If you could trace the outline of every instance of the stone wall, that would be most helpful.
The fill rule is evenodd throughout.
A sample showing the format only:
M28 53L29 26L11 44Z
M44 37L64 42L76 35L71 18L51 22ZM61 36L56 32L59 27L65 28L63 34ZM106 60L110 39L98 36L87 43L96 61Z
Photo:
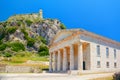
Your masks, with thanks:
M41 71L38 67L24 66L0 66L0 73L40 73Z
M0 64L0 73L5 72L6 68L6 65L4 64Z
M32 68L31 67L21 66L6 66L6 72L9 73L28 73L32 72Z

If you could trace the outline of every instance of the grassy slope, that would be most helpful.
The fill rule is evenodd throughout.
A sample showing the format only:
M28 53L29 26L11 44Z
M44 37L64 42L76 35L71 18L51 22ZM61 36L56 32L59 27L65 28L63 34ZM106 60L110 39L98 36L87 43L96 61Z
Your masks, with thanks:
M10 58L5 58L1 61L0 62L1 63L8 64L9 65L22 64L27 62L28 60L35 61L48 62L48 56L41 57L39 56L32 56L28 57L24 56L26 57L14 56Z
M32 55L27 56L29 55L23 57L21 56L17 56L19 55L8 58L4 58L1 62L0 60L0 64L6 64L12 66L27 66L36 67L42 70L50 68L49 67L49 66L45 64L44 63L44 62L48 62L48 56L40 56L36 54L30 54ZM39 63L26 63L28 61L32 61L37 62ZM9 60L8 61L8 59L9 59Z

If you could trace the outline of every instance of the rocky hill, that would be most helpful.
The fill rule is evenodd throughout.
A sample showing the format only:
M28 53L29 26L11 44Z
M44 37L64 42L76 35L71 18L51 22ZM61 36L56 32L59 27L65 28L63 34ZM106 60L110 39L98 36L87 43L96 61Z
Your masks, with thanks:
M32 51L36 53L38 53L42 55L46 54L46 55L48 54L48 50L47 46L51 40L55 35L57 32L58 31L62 29L65 29L65 27L59 20L55 19L46 19L42 18L42 13L41 11L37 14L27 14L17 15L10 17L7 21L3 22L0 22L0 55L4 55L11 56L11 54L13 55L20 51Z

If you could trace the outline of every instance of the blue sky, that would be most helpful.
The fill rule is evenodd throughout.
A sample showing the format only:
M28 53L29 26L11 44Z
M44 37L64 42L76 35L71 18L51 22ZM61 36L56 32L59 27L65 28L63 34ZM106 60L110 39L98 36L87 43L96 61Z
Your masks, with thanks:
M95 33L112 39L118 41L120 41L120 5L120 0L0 0L0 21L4 21L5 20L9 17L15 14L20 14L27 13L38 12L40 8L41 9L42 9L44 13L44 18L56 18L63 22L67 27L68 29L75 28L82 28L84 29Z

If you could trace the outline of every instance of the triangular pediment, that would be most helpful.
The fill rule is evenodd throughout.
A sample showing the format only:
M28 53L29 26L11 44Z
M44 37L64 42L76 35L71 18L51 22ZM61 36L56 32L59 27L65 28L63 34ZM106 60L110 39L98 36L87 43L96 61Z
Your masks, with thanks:
M50 44L56 43L72 35L78 31L80 30L78 29L72 29L70 30L61 30L58 32L57 33L54 37L53 40L51 40Z
M55 37L53 42L55 43L60 41L72 35L72 32L62 32L58 33Z

